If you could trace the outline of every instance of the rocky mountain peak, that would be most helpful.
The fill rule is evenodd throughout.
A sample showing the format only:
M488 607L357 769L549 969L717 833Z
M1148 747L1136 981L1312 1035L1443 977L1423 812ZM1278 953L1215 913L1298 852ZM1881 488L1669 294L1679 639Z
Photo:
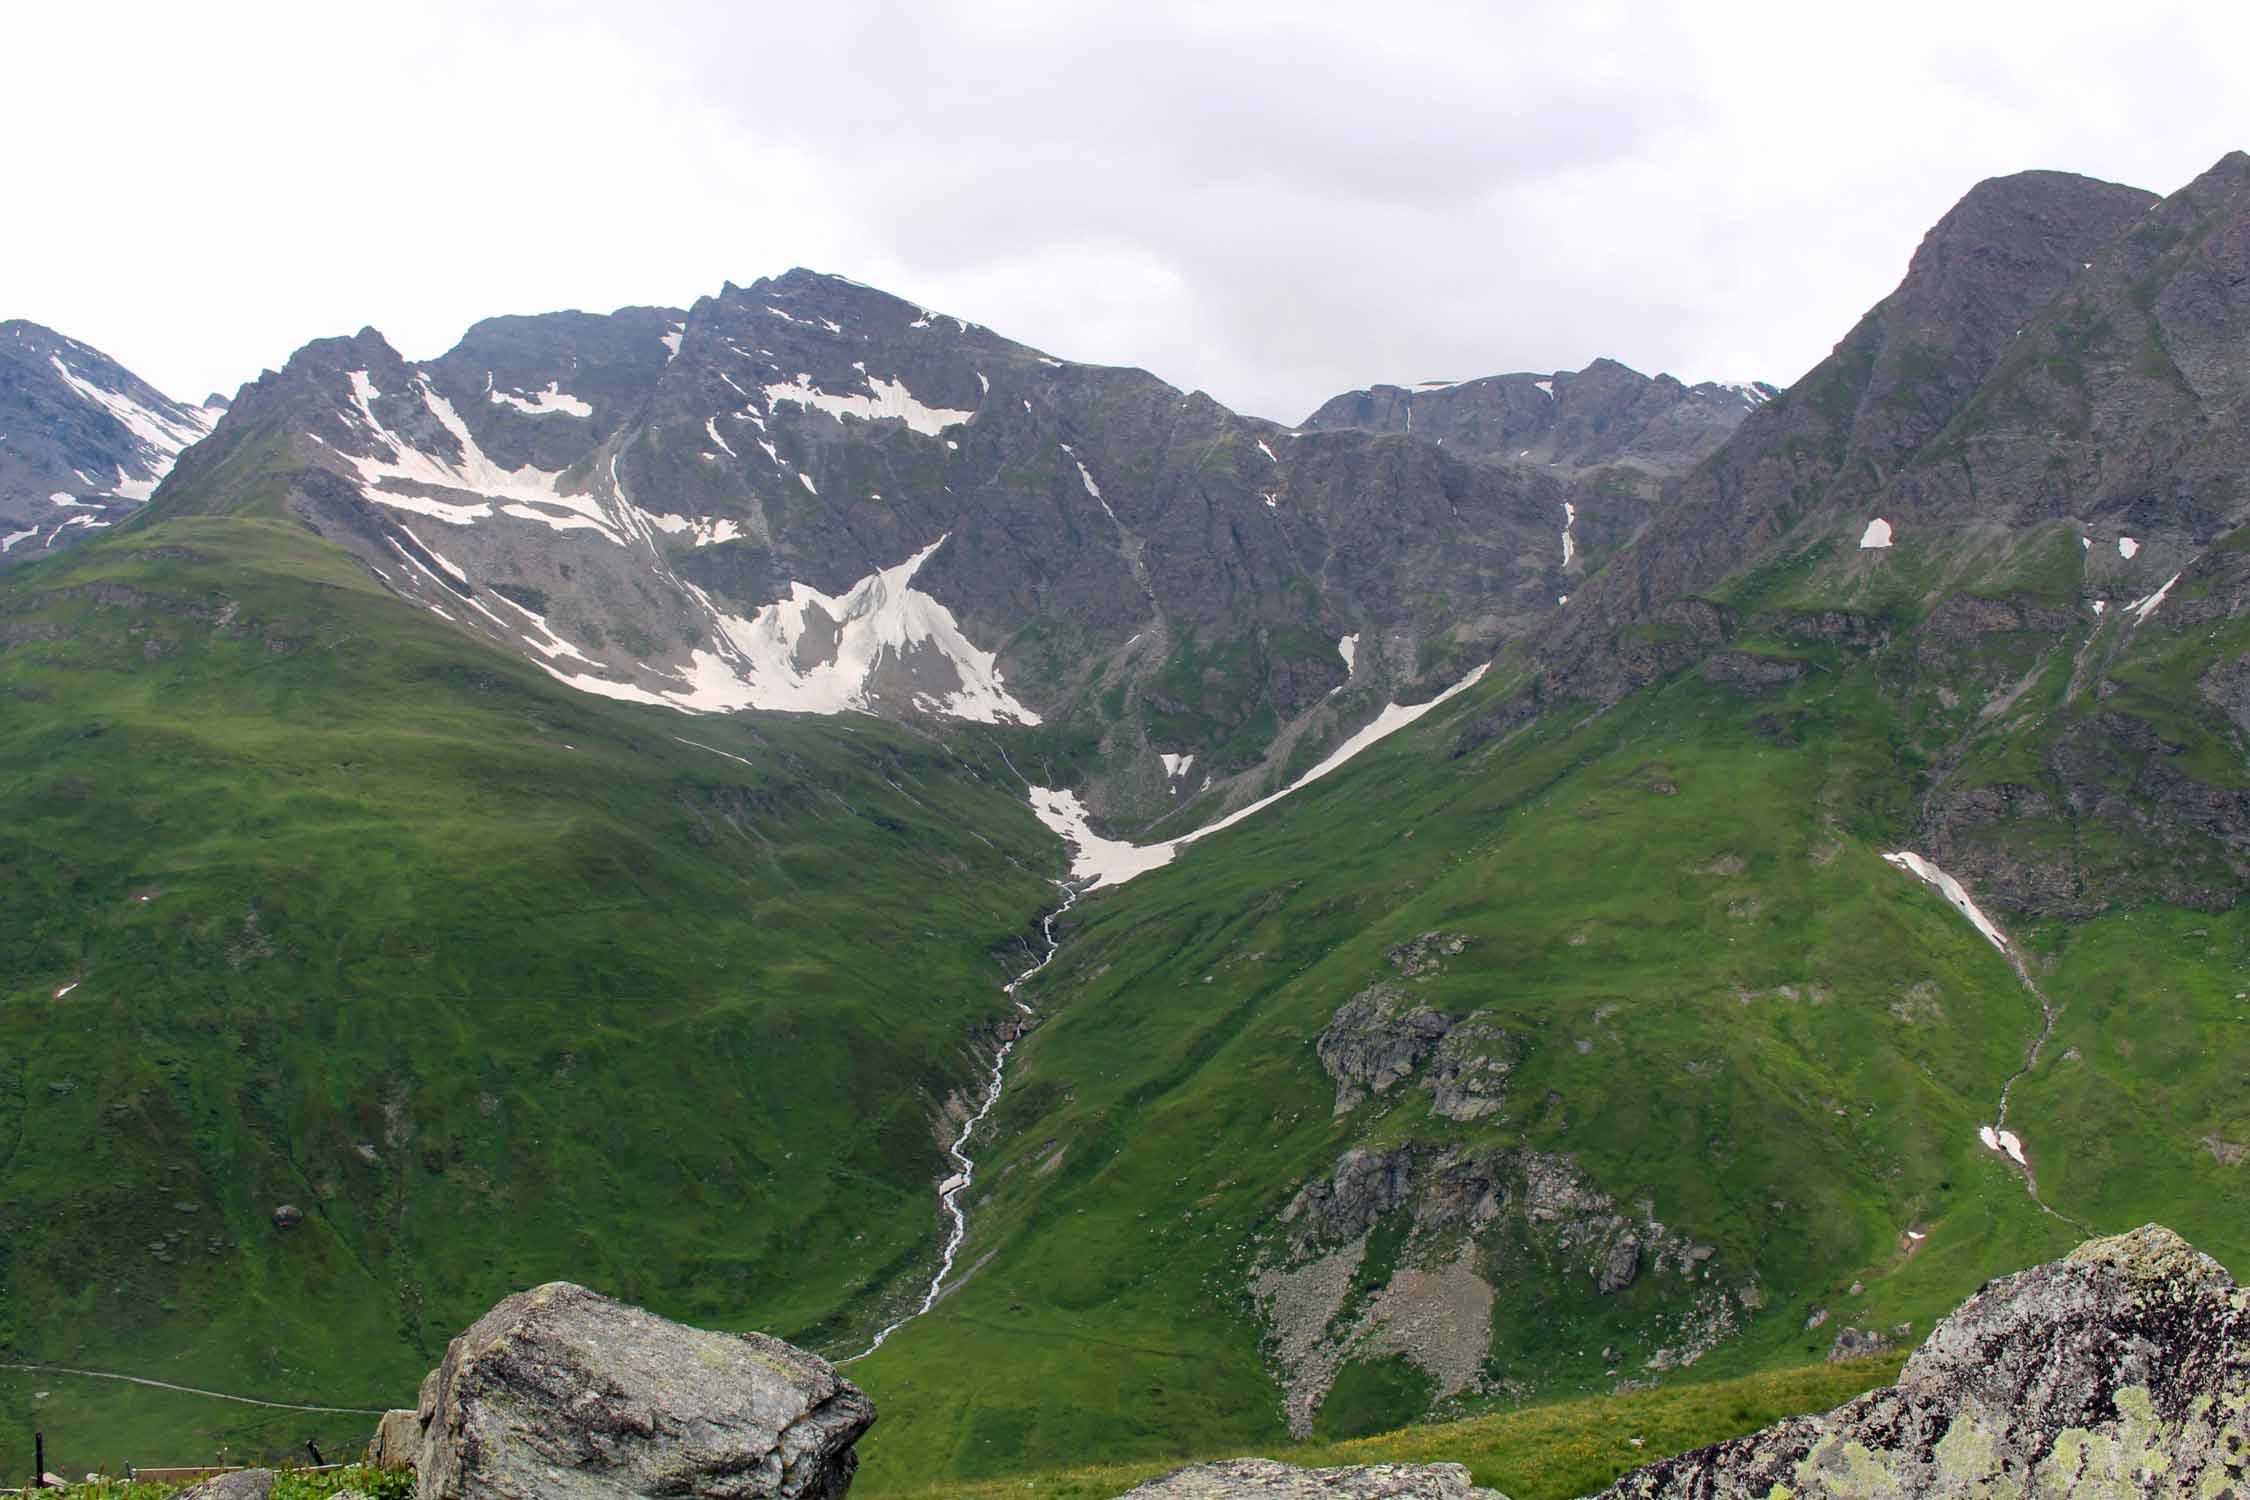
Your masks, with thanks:
M1712 451L1752 411L1779 392L1764 382L1685 384L1670 375L1646 376L1606 356L1577 371L1496 375L1457 382L1431 381L1408 387L1383 384L1332 398L1304 421L1305 430L1354 429L1419 436L1463 454L1510 459L1565 474L1606 465L1621 465L1654 477L1678 472Z
M173 401L100 351L36 323L18 319L0 323L0 562L14 562L57 549L94 534L139 509L181 452L211 431L218 411Z

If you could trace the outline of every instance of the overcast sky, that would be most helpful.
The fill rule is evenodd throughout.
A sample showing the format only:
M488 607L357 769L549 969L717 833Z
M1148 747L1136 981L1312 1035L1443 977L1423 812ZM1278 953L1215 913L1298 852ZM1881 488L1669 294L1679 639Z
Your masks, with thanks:
M1895 281L1925 228L1980 177L2051 166L2170 192L2250 137L2250 8L2237 4L1615 4L948 3L360 3L82 4L13 7L0 115L11 213L0 239L0 316L26 316L99 346L176 396L228 391L313 337L375 324L409 357L434 356L487 314L675 303L802 264L867 281L1073 359L1139 365L1247 411L1292 422L1339 389L1618 359L1688 378L1797 378Z

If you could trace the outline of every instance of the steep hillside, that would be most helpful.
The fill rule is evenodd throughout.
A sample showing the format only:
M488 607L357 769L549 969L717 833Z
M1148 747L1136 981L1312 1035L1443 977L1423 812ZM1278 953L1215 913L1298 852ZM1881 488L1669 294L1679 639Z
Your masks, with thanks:
M0 321L0 564L19 562L85 539L139 509L183 449L209 433L226 404L215 395L199 408L168 399L104 354L32 322Z
M361 1407L396 1403L468 1320L510 1289L568 1273L702 1322L848 1342L921 1288L942 1232L930 1189L946 1167L939 1141L1012 1009L998 987L1029 952L1061 862L989 743L943 745L866 720L700 720L580 694L390 595L358 563L289 521L190 516L131 528L15 571L0 598L0 976L0 1360L88 1366L280 1400ZM135 1461L206 1450L174 1404L132 1409ZM58 1378L40 1416L57 1433L114 1410L118 1391Z
M769 708L1048 726L1098 817L1120 827L1198 823L1267 791L1278 774L1355 730L1391 700L1421 698L1538 622L1646 518L1651 506L1625 483L1573 487L1528 466L1478 463L1426 441L1354 431L1290 433L1134 371L1072 364L843 279L800 271L701 300L691 309L495 320L428 366L408 365L374 332L316 342L254 386L162 491L159 512L291 514L355 553L393 590L590 692L702 711Z
M2087 913L2156 896L2209 910L2231 906L2250 866L2243 809L2239 530L2250 518L2242 484L2250 361L2243 351L2250 248L2250 158L2236 152L2170 199L2050 172L1983 183L1932 231L1901 285L1810 376L1746 421L1734 440L1691 474L1639 543L1575 596L1525 656L1537 669L1519 693L1464 734L1466 749L1568 701L1603 706L1687 666L1789 677L1806 669L1805 644L1908 644L1889 658L1905 736L1918 763L1919 837L2008 911Z

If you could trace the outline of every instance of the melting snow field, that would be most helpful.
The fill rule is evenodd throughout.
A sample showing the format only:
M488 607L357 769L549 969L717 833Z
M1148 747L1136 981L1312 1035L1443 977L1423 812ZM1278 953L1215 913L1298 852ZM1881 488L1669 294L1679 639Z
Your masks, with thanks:
M1376 718L1347 739L1295 783L1246 805L1221 819L1175 840L1143 845L1104 838L1091 831L1088 812L1074 792L1035 786L1028 788L1032 810L1041 821L1074 847L1073 878L1088 880L1087 890L1120 883L1170 863L1181 849L1243 821L1336 770L1378 742L1404 728L1482 680L1490 666L1487 662L1434 698L1412 707L1391 703Z
M1568 568L1571 564L1575 551L1574 537L1575 507L1572 502L1564 502L1563 506L1565 521L1561 536L1562 554L1562 566Z
M2181 574L2175 573L2154 593L2125 607L2133 615L2135 624L2144 622L2162 604L2172 588L2179 580Z
M2006 1156L2020 1166L2029 1166L2021 1139L2015 1132L1987 1125L1979 1128L1978 1134L1980 1142L1989 1150Z
M2122 558L2130 560L2137 554L2139 547L2137 540L2129 536L2121 536L2117 542L2117 550Z
M1892 527L1886 519L1876 518L1868 523L1859 542L1860 549L1886 549L1892 546Z
M488 389L489 400L495 404L504 404L531 415L564 414L581 418L591 417L593 409L590 404L575 396L560 390L558 382L551 382L543 391L524 394ZM493 378L488 371L488 382Z
M190 420L183 423L143 406L122 395L102 388L74 373L59 356L50 356L50 363L67 385L83 398L106 411L130 431L134 437L167 460L209 433L216 420L201 408L189 408Z
M864 420L897 419L924 436L938 436L945 428L966 423L975 416L975 411L929 407L917 399L904 385L879 377L869 378L870 395L828 393L812 385L810 376L799 374L793 383L770 384L762 388L769 404L785 401L830 413L838 418L853 417Z
M910 585L919 568L950 538L950 532L901 563L869 575L838 597L794 581L788 596L746 618L728 614L699 589L686 585L716 621L718 650L693 650L688 665L671 675L681 686L657 690L548 668L560 681L595 694L696 712L723 712L748 708L826 714L872 712L879 686L896 692L900 683L875 681L892 673L929 683L911 693L923 710L978 722L1038 724L1040 716L1007 693L995 653L979 650L965 637L949 608Z
M1951 904L1990 942L2004 953L2010 951L2005 935L1977 906L1957 880L1916 853L1901 851L1882 855L1885 861L1905 870L1940 893Z

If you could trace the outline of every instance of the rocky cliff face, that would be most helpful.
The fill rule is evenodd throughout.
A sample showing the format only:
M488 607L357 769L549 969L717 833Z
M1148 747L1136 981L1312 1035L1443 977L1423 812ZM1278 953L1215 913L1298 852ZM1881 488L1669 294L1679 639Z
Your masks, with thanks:
M1606 705L1686 667L1747 695L1786 687L1810 668L1786 642L1814 638L1879 657L1879 671L1911 735L1931 748L1920 838L2004 909L2081 914L2149 897L2226 907L2250 870L2233 777L2212 768L2241 758L2241 727L2224 713L2228 664L2240 651L2235 559L2250 500L2238 477L2249 462L2250 157L2237 152L2170 198L2049 171L1981 183L1929 233L1900 285L1804 381L1749 416L1722 448L1680 480L1650 526L1537 635L1527 688L1470 728L1460 746L1471 750L1564 701ZM2211 682L2200 709L2176 713L2157 677ZM1820 621L1854 621L1848 641Z
M216 396L199 408L169 399L101 352L39 325L17 320L0 323L0 563L21 561L92 536L138 510L184 448L209 434L224 405Z
M1887 1497L2083 1495L2216 1496L2240 1490L2250 1434L2250 1353L2244 1295L2219 1264L2153 1224L2119 1237L2089 1241L2065 1259L1992 1282L1943 1322L1909 1361L1897 1385L1870 1393L1825 1416L1801 1418L1635 1471L1603 1493L1603 1500L1765 1500L1771 1496Z
M1354 430L1289 432L1132 370L1076 365L843 279L800 271L670 310L492 320L436 362L408 364L375 332L316 342L253 387L163 491L168 510L281 509L349 548L402 596L514 647L584 690L696 710L762 708L1065 726L1089 753L1097 814L1143 820L1193 806L1191 821L1264 788L1243 774L1347 733L1391 700L1426 697L1538 622L1646 518L1647 502L1619 490L1580 494L1531 466L1485 464L1431 442Z
M1352 429L1417 435L1460 453L1508 459L1569 474L1614 465L1657 476L1678 473L1710 454L1755 410L1781 392L1766 382L1684 384L1668 374L1649 378L1614 360L1600 359L1579 371L1493 375L1456 383L1428 382L1410 387L1381 385L1332 397L1303 422L1306 430Z

